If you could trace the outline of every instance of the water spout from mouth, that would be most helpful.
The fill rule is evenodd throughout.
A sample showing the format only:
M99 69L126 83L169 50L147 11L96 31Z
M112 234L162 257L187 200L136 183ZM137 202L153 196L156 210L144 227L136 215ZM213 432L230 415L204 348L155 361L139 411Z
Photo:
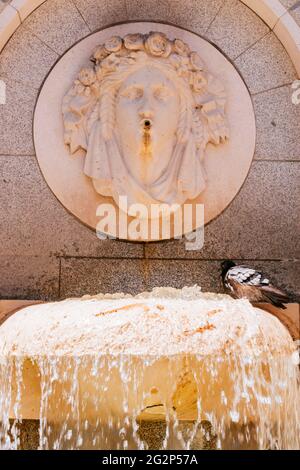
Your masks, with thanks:
M142 125L142 129L143 133L142 136L142 150L141 154L142 158L146 158L148 159L152 157L151 144L151 135L152 121L149 119L143 119L141 123Z
M184 450L205 448L232 449L299 449L300 441L299 375L298 364L291 359L296 349L288 333L275 317L253 307L245 300L234 300L224 295L204 294L196 286L180 290L164 287L132 297L122 294L106 294L29 307L10 317L0 328L0 450L19 449L23 424L35 422L40 449L141 450L148 446L155 449Z
M145 119L141 122L143 122L143 127L145 131L150 131L150 129L152 125L152 123L150 119Z

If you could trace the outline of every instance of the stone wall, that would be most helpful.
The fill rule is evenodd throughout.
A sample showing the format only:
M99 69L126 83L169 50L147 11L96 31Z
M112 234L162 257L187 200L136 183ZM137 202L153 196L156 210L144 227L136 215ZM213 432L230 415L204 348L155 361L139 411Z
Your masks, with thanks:
M0 78L7 84L7 104L0 106L0 184L1 235L0 258L0 297L5 298L56 299L87 293L122 291L135 292L159 285L170 285L176 287L198 283L204 290L221 291L219 263L223 258L232 258L266 270L278 284L299 293L300 279L299 207L300 193L300 106L292 104L292 83L298 76L285 50L271 30L239 0L166 0L142 2L138 0L48 0L25 20L12 37L0 55ZM254 159L246 182L232 203L218 218L207 225L205 232L205 245L201 251L185 251L184 241L170 241L146 244L112 240L100 241L94 232L80 223L61 206L43 179L36 160L32 134L32 122L35 103L44 78L61 55L76 42L92 32L111 24L132 20L151 20L171 23L199 34L216 44L233 62L243 77L252 96L257 122L257 143Z

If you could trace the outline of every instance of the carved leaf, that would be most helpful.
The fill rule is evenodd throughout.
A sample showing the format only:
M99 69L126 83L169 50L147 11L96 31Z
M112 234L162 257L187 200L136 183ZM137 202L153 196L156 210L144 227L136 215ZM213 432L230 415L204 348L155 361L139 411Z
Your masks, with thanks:
M225 113L226 97L224 88L221 82L216 78L209 74L207 75L208 81L206 94L199 98L199 101L201 105L201 113L206 122L208 133L208 141L216 145L229 138L229 129Z
M74 85L65 96L63 102L63 116L65 132L64 139L65 144L69 146L72 154L80 149L87 150L89 132L91 128L89 121L97 102L97 88L94 83L90 86L84 86L76 81Z
M91 99L87 96L76 96L71 99L71 100L69 104L69 109L71 113L77 114L81 116L85 114L89 108Z

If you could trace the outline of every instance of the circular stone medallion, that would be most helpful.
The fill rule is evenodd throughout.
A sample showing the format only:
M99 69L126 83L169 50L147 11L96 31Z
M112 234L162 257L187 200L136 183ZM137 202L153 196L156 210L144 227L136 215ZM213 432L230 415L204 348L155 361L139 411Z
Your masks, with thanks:
M203 226L202 211L197 208L204 208L204 223L209 222L224 210L239 191L249 171L255 148L255 119L251 99L242 78L225 56L211 44L193 33L166 24L138 22L117 25L90 35L75 45L60 58L47 77L40 93L34 114L34 138L36 153L41 170L50 188L66 209L88 226L106 235L123 239L148 241L177 237ZM162 221L170 225L162 227Z

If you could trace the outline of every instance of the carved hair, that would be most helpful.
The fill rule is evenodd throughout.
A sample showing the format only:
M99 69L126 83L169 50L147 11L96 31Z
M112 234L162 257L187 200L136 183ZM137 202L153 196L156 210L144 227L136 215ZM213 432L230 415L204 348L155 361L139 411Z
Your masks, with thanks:
M102 137L106 140L110 140L113 135L113 131L115 124L115 116L116 100L119 89L126 78L140 68L147 64L159 69L174 82L179 93L180 103L179 119L177 129L177 140L183 143L187 141L190 132L192 127L192 120L193 98L191 93L185 82L177 75L176 71L158 59L152 59L147 57L147 61L142 60L133 65L128 65L124 70L113 72L103 79L100 89L99 104L99 112Z
M99 120L102 137L106 140L110 140L113 136L113 131L115 123L115 109L117 93L124 79L148 63L158 68L174 82L179 92L180 100L180 107L177 134L178 142L185 143L189 138L190 132L193 132L197 149L203 150L209 141L216 144L228 137L228 130L225 115L226 96L222 84L206 71L203 63L197 53L191 52L188 46L182 41L178 39L171 41L163 33L153 32L147 35L137 34L129 34L123 38L113 37L97 48L92 57L93 67L81 69L77 80L63 100L63 111L65 131L65 143L70 146L71 154L80 148L87 150L89 135L94 123Z

